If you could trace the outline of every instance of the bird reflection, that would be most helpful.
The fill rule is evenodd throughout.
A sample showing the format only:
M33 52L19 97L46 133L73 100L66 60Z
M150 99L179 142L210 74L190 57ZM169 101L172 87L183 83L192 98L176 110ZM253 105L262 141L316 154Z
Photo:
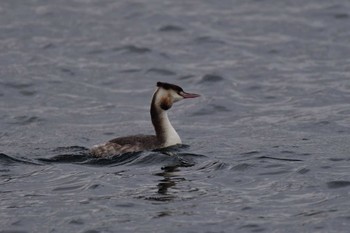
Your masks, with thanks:
M165 167L163 168L163 172L156 174L165 178L161 180L160 181L157 186L158 188L158 194L162 194L164 195L168 194L168 189L176 185L176 183L174 179L175 176L174 173L175 172L179 170L177 166L168 166L170 167Z
M161 201L167 201L172 200L177 197L174 193L176 193L176 188L175 186L181 182L186 180L185 178L180 176L179 173L181 167L190 167L194 165L193 161L180 157L178 154L169 152L170 151L162 151L162 153L171 156L171 158L173 158L175 163L172 163L174 164L163 167L162 168L162 172L157 173L154 175L160 176L163 178L159 180L158 180L156 197L151 199Z
M158 181L160 182L157 185L157 192L160 196L156 197L158 201L167 201L172 200L177 197L173 194L172 193L171 195L169 191L171 187L173 190L175 186L180 182L185 180L185 178L181 177L180 177L175 173L180 170L178 165L174 166L170 166L164 167L161 169L164 171L156 174L157 176L161 176L164 178Z

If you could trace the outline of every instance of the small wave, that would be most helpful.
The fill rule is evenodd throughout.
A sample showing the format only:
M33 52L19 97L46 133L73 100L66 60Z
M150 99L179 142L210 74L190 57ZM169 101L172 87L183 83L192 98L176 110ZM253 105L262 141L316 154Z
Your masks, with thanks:
M239 229L248 229L252 232L261 232L265 231L265 228L264 228L257 224L245 224L247 225L240 226Z
M92 157L88 155L66 154L58 154L60 155L56 155L50 158L39 158L38 160L42 162L49 163L77 163L84 162L90 159Z
M18 92L20 93L20 94L24 96L29 96L27 97L32 96L33 96L37 94L37 92L35 91L22 90ZM1 97L1 93L0 95Z
M79 163L81 164L89 165L102 166L118 166L122 165L129 164L136 159L141 156L142 152L133 152L131 153L126 153L119 155L114 156L106 158L95 158L90 155L88 159L82 162Z
M56 46L56 45L52 43L48 43L44 45L41 47L41 48L45 50L55 48Z
M247 152L241 153L241 155L246 156L253 156L248 159L248 160L252 159L263 160L275 160L279 161L296 162L301 162L305 160L294 158L287 158L275 156L265 155L260 155L262 154L266 154L266 152L265 152L253 150ZM290 151L284 150L286 151L280 151L280 154L278 155L285 156L290 156L297 153L293 152L295 151Z
M147 70L146 73L153 73L161 75L169 76L176 75L176 73L170 70L157 68L151 68Z
M269 159L273 160L286 161L292 161L292 162L294 161L299 162L297 161L302 161L304 160L296 159L280 158L276 157L266 156L259 156L261 157L257 157L257 159Z
M66 147L59 147L52 149L52 151L55 155L51 157L47 158L41 158L37 159L41 162L50 163L76 163L83 162L91 158L92 157L88 154L89 149L84 147L78 146L68 146Z
M200 108L198 108L200 109L192 113L193 116L195 116L210 115L215 114L223 112L230 112L231 110L224 106L215 104L210 104L204 107Z
M191 79L197 77L195 75L189 74L188 75L184 75L178 78L181 80Z
M306 168L302 168L297 171L299 174L305 174L311 171L309 170L311 169Z
M143 54L151 52L151 49L145 47L141 47L133 45L126 45L124 46L111 49L114 51L121 52L123 52L133 54Z
M213 109L217 112L230 112L230 111L227 107L219 105L213 104L209 105L212 106Z
M111 52L116 52L124 54L143 54L150 53L152 50L146 47L141 47L134 45L124 45L124 46L112 48L100 49L95 49L88 52L88 54L93 55L97 55L107 53L113 51Z
M16 89L25 89L29 87L31 87L35 84L31 83L25 83L21 82L23 83L17 82L0 82L0 84L4 86L5 87Z
M173 25L165 25L161 27L158 30L158 31L163 32L175 32L184 31L185 29L179 26Z
M334 15L334 18L339 19L348 19L350 17L349 14L345 13L338 13Z
M258 175L278 175L283 174L291 172L287 170L278 170L276 171L266 172L258 173Z
M38 161L46 163L72 163L84 165L103 166L137 165L149 165L160 164L165 167L170 166L186 167L195 165L194 158L199 157L204 157L204 155L194 154L195 153L180 152L185 148L189 147L186 145L180 145L156 150L152 151L148 151L128 153L123 154L105 158L95 158L89 154L89 149L84 147L77 146L63 147L59 147L52 150L53 152L58 154L53 156L49 158L39 158Z
M207 74L203 76L199 82L200 83L206 83L219 82L224 80L225 79L221 76L213 74Z
M11 122L11 124L26 125L32 124L34 123L38 123L44 121L43 119L36 116L19 116L15 117L13 122Z
M75 72L68 68L60 68L59 70L62 72L71 76L75 76L77 74Z
M29 125L34 123L38 123L43 121L45 120L41 118L36 116L17 116L13 118L14 120L8 123L11 123L9 124L20 125Z
M194 42L197 44L217 44L222 45L226 44L225 42L219 39L214 38L210 36L200 36L202 37L198 37L194 39Z
M121 73L135 73L140 72L143 70L141 69L135 68L131 68L129 69L125 69L118 71Z
M170 147L156 149L152 151L158 152L157 151L159 152L168 153L179 153L183 151L184 149L188 149L190 146L185 144L179 144L181 145L168 146Z
M350 186L350 181L346 181L340 180L338 181L333 181L327 182L327 184L328 188L333 189L341 188L345 187Z
M167 170L178 167L190 167L196 165L191 153L189 157L188 154L166 153L153 153L155 152L142 156L139 158L133 161L130 165L158 165L156 164L162 165L162 170Z
M253 164L245 163L241 163L239 164L238 164L232 167L231 170L242 171L244 171L250 168L253 168L254 166Z
M250 151L246 152L240 154L242 155L247 155L247 156L259 154L262 152L254 150L252 151Z
M37 165L41 165L39 164L26 159L22 158L18 158L14 157L1 153L0 154L0 164L5 165L9 165L18 164L26 164Z
M197 170L199 170L203 171L203 170L207 171L218 170L222 170L227 168L230 166L226 163L225 163L218 161L210 161L208 162L207 162L199 167Z
M193 153L183 152L184 150L189 148L189 146L182 144L154 150L149 152L144 152L142 156L141 156L132 162L131 165L142 165L146 164L148 165L159 164L163 165L163 169L166 169L174 167L189 167L195 165L195 158L206 157L205 155L197 154Z

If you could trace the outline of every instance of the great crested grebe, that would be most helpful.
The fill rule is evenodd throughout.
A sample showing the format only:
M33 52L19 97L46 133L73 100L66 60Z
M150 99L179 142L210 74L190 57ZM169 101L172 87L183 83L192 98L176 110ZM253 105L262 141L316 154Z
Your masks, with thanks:
M150 150L167 147L178 144L181 144L181 139L169 121L166 111L170 109L174 103L183 99L199 97L201 95L184 92L182 88L176 85L162 82L157 82L157 89L153 94L150 111L152 122L156 135L138 135L116 138L111 140L106 143L94 146L90 150L90 154L96 157L106 157L131 152L136 152L146 150Z

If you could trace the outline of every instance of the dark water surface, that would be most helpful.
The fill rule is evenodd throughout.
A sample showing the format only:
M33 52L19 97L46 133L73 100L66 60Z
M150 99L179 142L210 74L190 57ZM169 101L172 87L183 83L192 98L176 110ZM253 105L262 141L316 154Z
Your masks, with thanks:
M34 0L19 1L1 0L0 8L0 232L292 232L349 232L350 222L350 2L318 0L303 1L251 0L190 1L154 0L149 1L77 0L54 1ZM157 80L178 84L188 91L201 93L202 97L176 104L169 114L174 125L186 145L159 151L145 152L108 159L93 159L87 155L87 148L117 136L153 132L149 115L149 104Z

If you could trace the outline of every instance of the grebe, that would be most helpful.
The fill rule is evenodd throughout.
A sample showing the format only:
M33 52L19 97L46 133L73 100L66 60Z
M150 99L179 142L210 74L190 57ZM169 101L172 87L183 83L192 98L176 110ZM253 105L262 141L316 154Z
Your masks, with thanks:
M90 154L96 157L106 157L116 155L118 155L129 152L136 152L146 150L151 150L161 148L163 148L182 143L180 138L170 122L166 111L170 109L174 103L183 99L199 97L201 95L184 92L182 88L176 85L162 82L157 82L157 88L153 95L151 103L150 111L152 122L156 135L139 135L115 138L103 144L93 146L90 150Z

